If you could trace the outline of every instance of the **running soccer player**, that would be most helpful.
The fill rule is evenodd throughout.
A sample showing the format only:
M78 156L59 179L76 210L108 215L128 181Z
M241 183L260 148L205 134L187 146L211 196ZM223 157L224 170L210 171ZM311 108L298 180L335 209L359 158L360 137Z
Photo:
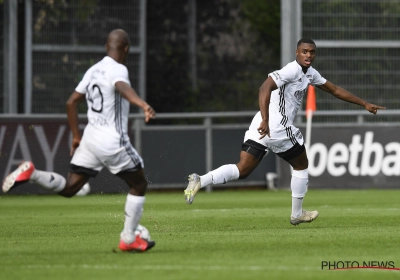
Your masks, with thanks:
M308 160L301 131L292 124L300 106L304 95L307 91L309 84L314 85L339 99L362 106L371 113L376 114L378 109L385 109L385 107L378 106L367 102L325 79L311 65L316 55L316 45L312 39L304 38L298 41L295 61L289 63L280 70L269 73L268 77L259 89L259 104L260 110L254 117L245 135L239 163L224 165L202 176L195 173L188 176L189 183L184 193L186 203L191 204L196 194L201 188L214 184L220 184L239 179L243 179L250 175L270 149L293 167L291 183L292 199L292 208L290 223L294 225L315 220L319 215L318 211L307 211L302 208L303 200L308 188Z
M36 170L32 162L27 161L22 163L17 169L5 178L1 189L5 192L27 181L31 181L64 197L72 197L87 183L90 177L94 177L105 167L113 174L124 180L130 188L125 205L125 218L124 227L120 237L119 249L123 251L147 251L155 245L155 241L147 241L135 235L135 230L138 225L142 215L145 198L145 194L148 184L144 174L144 166L142 158L132 146L127 131L127 126L130 103L143 109L146 122L155 117L155 111L145 101L141 99L130 85L127 67L123 65L128 55L130 44L129 36L124 30L116 29L109 33L106 45L107 56L87 70L83 78L69 98L66 105L69 125L72 132L73 138L70 154L73 156L70 165L70 170L67 179L56 173ZM86 96L88 122L82 138L78 126L77 105L84 101Z

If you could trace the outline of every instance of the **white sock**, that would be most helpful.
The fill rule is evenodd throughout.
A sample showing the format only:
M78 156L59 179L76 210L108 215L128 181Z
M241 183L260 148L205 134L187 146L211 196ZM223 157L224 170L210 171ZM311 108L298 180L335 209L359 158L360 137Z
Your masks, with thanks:
M202 188L212 184L214 185L217 184L225 184L225 183L230 181L237 180L239 177L239 171L236 165L234 164L227 164L229 165L224 165L202 176L200 176L201 186Z
M145 196L136 196L128 194L125 206L125 217L124 228L121 234L121 239L126 243L131 243L135 240L135 236L134 232L139 223L142 216L144 203L145 201Z
M291 217L297 218L301 216L302 212L302 210L303 198L300 198L292 197L292 210Z
M304 169L306 170L293 170L292 173L291 185L292 195L292 211L291 216L295 218L299 217L302 213L302 209L303 199L307 191L308 187L308 169Z
M66 181L64 177L58 174L53 172L43 171L37 170L35 169L32 174L30 178L30 181L32 181L36 183L42 187L53 191L55 192L59 192L63 190L66 184Z

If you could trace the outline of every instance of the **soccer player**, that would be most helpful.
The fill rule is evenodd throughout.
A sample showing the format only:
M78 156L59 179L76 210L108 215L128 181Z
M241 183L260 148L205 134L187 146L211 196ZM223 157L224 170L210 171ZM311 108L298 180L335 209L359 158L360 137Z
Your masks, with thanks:
M6 192L24 182L31 181L64 197L72 197L87 183L90 177L95 177L103 167L107 168L110 172L124 180L130 188L125 205L125 218L124 227L120 237L119 249L123 251L146 251L154 246L156 242L145 240L135 235L135 230L138 225L142 215L145 198L145 194L148 183L144 173L144 166L142 158L132 146L127 131L128 116L130 104L133 104L143 109L146 122L155 117L155 110L141 99L130 85L127 67L123 65L128 55L130 44L129 36L124 30L116 29L109 33L106 45L107 56L87 70L83 78L69 98L66 104L66 108L69 124L73 137L70 153L72 157L70 165L70 171L66 179L57 173L37 170L31 162L27 161L22 163L16 170L6 177L2 186L3 191ZM86 99L88 109L87 113L88 121L82 138L78 128L78 122L77 105Z
M269 73L268 77L259 89L259 106L260 110L254 117L244 137L239 163L224 165L202 176L195 173L188 176L189 183L184 193L186 203L191 204L197 192L203 187L214 184L221 184L229 181L246 178L258 165L262 159L270 150L290 164L293 169L291 182L292 200L292 208L290 223L294 225L315 220L319 215L318 211L307 211L303 209L303 199L308 189L308 160L301 131L292 124L299 109L304 95L307 91L309 84L314 85L339 99L362 106L371 113L376 114L378 109L385 109L385 107L378 106L367 102L325 79L311 65L316 55L316 46L313 40L304 38L298 41L295 60L279 70Z

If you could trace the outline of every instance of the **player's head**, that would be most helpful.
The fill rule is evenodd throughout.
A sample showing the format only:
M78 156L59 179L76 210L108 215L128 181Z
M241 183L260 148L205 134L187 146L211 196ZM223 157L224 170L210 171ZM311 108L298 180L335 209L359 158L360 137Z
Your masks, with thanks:
M121 63L125 62L125 60L129 51L130 44L130 40L128 35L124 30L120 29L115 29L110 32L108 36L106 46L107 54L112 57L117 61Z
M309 68L311 65L315 57L316 53L316 46L315 42L311 39L307 38L303 38L298 41L297 45L296 54L296 60L300 66L304 69Z

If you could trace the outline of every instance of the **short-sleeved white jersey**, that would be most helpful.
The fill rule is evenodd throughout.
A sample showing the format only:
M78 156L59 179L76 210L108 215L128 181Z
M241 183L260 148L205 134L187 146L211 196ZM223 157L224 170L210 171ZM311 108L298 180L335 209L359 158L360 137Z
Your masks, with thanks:
M294 119L301 105L303 97L307 92L309 84L316 85L321 85L326 83L326 79L321 76L319 72L310 66L305 74L303 72L301 67L295 60L294 62L289 63L281 69L273 72L268 75L274 80L278 88L271 93L271 96L269 110L269 126L271 130L281 130L293 124Z
M129 110L129 102L121 96L115 87L115 83L119 81L125 82L130 85L129 76L127 68L110 57L107 56L87 70L82 80L75 89L78 93L86 94L88 123L85 130L95 135L101 139L112 137L113 138L117 137L123 142L130 141L127 132L127 126Z
M262 118L260 111L255 115L248 129L245 134L244 142L251 140L261 144L279 155L280 154L288 151L297 145L304 145L304 139L299 128L295 127L293 124L294 119L301 105L304 94L306 94L309 84L316 85L321 85L327 82L316 70L311 67L307 68L307 73L304 74L300 65L295 60L281 69L268 74L276 84L278 88L271 93L269 108L269 123L270 135L260 139L260 135L258 131Z
M78 93L86 94L88 123L85 128L84 133L79 146L76 150L71 161L72 166L73 165L95 171L88 176L95 176L103 167L107 167L110 172L114 174L124 171L132 171L140 168L144 168L143 160L134 148L130 142L127 129L129 109L130 106L129 101L122 97L115 87L116 82L122 81L130 85L128 72L127 68L110 57L107 56L87 70L82 80L75 89Z

